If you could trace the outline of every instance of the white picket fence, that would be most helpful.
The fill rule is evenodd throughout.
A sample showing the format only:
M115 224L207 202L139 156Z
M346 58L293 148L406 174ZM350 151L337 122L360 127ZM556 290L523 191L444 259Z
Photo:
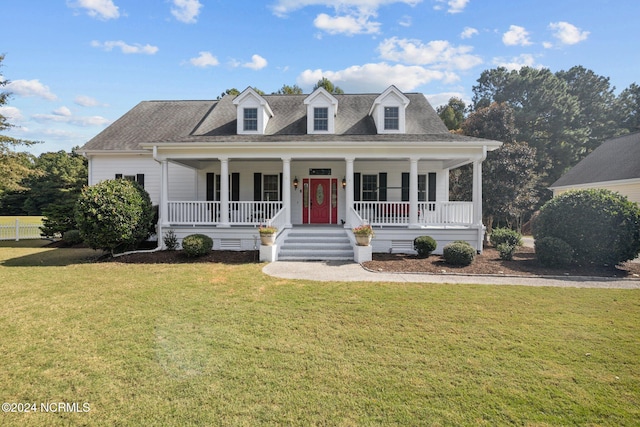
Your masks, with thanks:
M0 224L0 240L16 240L14 241L33 239L41 239L41 232L40 228L42 224L22 224L19 219L16 219L14 224Z

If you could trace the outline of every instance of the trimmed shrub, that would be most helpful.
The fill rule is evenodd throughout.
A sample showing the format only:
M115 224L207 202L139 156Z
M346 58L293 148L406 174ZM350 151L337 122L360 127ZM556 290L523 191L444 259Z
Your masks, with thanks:
M476 250L466 242L462 241L456 241L446 245L443 249L443 256L447 264L464 266L469 265L473 262L476 254Z
M506 243L499 243L496 248L499 253L500 259L505 260L512 260L515 252L517 248L517 246L509 243L504 242Z
M148 193L137 183L124 179L104 180L93 186L84 188L76 203L75 210L75 220L83 241L94 249L100 249L115 253L134 248L149 237L154 213Z
M193 234L185 237L182 241L182 248L184 253L189 257L197 257L202 256L208 254L212 250L213 244L213 240L208 236L201 234Z
M419 236L414 239L413 245L414 249L418 252L418 256L422 258L428 257L437 247L437 242L432 237L428 236Z
M505 243L515 247L522 246L522 235L518 232L514 230L507 228L498 228L494 229L490 235L490 243L497 249L499 245Z
M66 246L73 246L82 243L82 238L79 230L67 230L62 236L62 240Z
M573 259L573 250L569 244L558 238L552 237L543 237L543 238L535 240L535 250L536 256L540 264L550 267L559 267L569 265Z
M640 207L620 194L601 189L595 190L568 191L546 203L541 209L533 229L533 234L536 241L546 237L553 237L563 240L573 249L574 261L585 264L614 265L635 258L640 252Z
M178 239L173 230L170 230L164 235L163 240L164 244L167 250L172 251L177 249L179 245Z

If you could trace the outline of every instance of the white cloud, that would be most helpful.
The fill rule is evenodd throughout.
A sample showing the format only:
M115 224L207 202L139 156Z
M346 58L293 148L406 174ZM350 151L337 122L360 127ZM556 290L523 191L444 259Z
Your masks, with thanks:
M560 21L561 22L550 23L548 28L554 31L553 36L560 41L561 44L567 45L571 45L576 44L587 39L590 32L586 31L583 31L577 27L571 24L566 22Z
M91 47L101 48L106 51L110 51L115 48L119 48L123 54L143 54L152 55L158 52L159 48L148 44L144 45L138 44L137 43L132 45L120 40L118 41L112 41L100 42L95 40L91 42Z
M497 57L493 59L493 63L497 66L506 68L509 70L518 70L525 66L537 68L542 68L542 65L536 65L534 56L530 54L522 54L518 56L508 59Z
M70 117L72 116L72 112L71 111L68 107L64 106L61 107L53 111L53 114L59 116L66 117Z
M436 4L434 7L435 10L441 10L445 8L445 4L447 7L447 12L453 14L459 13L463 12L467 5L470 0L436 0Z
M9 106L0 106L0 114L6 118L9 123L15 124L16 122L20 122L24 120L22 113L18 108Z
M463 39L467 39L479 34L479 31L476 29L472 27L465 27L460 35L461 38Z
M28 97L38 97L52 101L57 99L57 96L51 92L48 86L42 84L37 78L33 80L17 80L11 81L6 85L6 89L10 92L19 96Z
M173 0L172 2L175 7L172 7L171 10L172 15L179 21L185 23L195 23L203 5L197 0Z
M95 99L91 97L83 95L79 95L75 97L74 102L76 104L85 107L108 106L105 104L103 104L99 102Z
M338 34L354 35L355 34L375 34L379 33L381 24L378 22L373 22L368 20L376 14L356 13L351 15L330 17L329 15L323 13L318 15L314 21L315 27L328 33L333 35Z
M515 25L511 25L508 31L503 34L502 40L505 45L509 46L513 46L517 45L524 46L530 45L532 44L529 38L529 32L523 27Z
M419 40L407 39L400 39L396 37L392 37L381 42L378 47L381 58L397 62L402 62L410 64L425 65L430 65L439 68L467 70L482 63L482 59L478 56L469 53L474 49L470 46L453 46L447 41L441 40L431 41L425 44Z
M266 59L260 56L261 55L253 54L251 62L245 63L241 66L255 70L259 70L266 67L268 63Z
M36 114L32 115L32 118L39 123L46 123L50 122L59 123L64 123L82 127L101 126L107 126L111 121L101 116L76 116L66 107L60 107L52 112L51 114Z
M438 80L449 84L459 79L455 73L437 70L431 70L420 66L392 65L383 62L352 66L343 70L331 71L318 69L314 70L307 69L299 75L296 83L302 87L311 87L324 76L348 92L362 92L381 91L393 84L403 91L410 91L422 85Z
M412 17L408 15L404 15L400 21L398 21L398 24L403 27L411 27L412 25Z
M291 12L310 6L322 6L331 7L336 10L357 9L361 11L369 13L374 12L381 6L390 4L401 3L414 6L422 2L422 0L277 0L272 7L274 14L281 17L285 17ZM461 0L466 3L469 0ZM462 1L460 0L451 0L454 1Z
M194 66L203 68L216 66L219 65L219 60L208 51L199 51L199 56L195 58L192 58L188 61Z
M112 0L78 0L74 1L67 1L67 6L76 9L85 9L87 14L92 17L106 20L111 19L115 19L120 16L119 9L113 2Z

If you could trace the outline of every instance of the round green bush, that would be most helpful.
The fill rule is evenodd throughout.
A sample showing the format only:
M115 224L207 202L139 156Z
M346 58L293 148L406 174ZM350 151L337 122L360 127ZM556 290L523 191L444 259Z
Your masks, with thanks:
M602 265L614 265L635 258L640 252L640 207L620 194L601 189L595 190L568 191L550 200L541 209L533 230L534 239L539 240L545 237L553 237L563 240L573 249L573 256L575 261L582 264L591 263Z
M437 247L437 244L436 240L429 236L420 236L415 238L413 244L414 248L417 252L419 257L424 258L428 257Z
M62 236L62 240L67 246L71 246L79 244L83 241L79 230L69 230L65 232L64 232Z
M185 254L189 257L197 257L202 256L208 254L212 250L213 244L213 240L209 236L201 234L193 234L185 237L182 241L182 248Z
M76 203L75 210L75 219L83 241L94 249L101 249L114 253L134 248L150 236L154 213L148 193L137 183L123 179L106 180L92 186L84 188Z
M512 260L515 252L517 248L517 246L510 243L502 242L504 243L499 243L496 248L499 254L501 260Z
M443 249L443 256L447 264L464 266L469 265L473 262L476 254L476 250L466 242L462 241L456 241L446 245Z
M497 249L499 245L505 243L515 247L522 246L522 235L518 232L514 230L507 228L497 228L492 231L489 238L492 245Z
M573 250L569 244L559 238L551 237L543 237L543 238L535 240L535 252L539 263L545 266L554 267L559 267L569 265L573 260Z

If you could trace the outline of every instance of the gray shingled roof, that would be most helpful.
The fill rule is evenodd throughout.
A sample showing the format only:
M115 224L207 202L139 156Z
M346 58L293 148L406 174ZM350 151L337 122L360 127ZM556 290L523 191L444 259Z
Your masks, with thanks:
M550 186L552 188L600 182L615 181L640 178L640 132L607 140L595 150Z
M182 142L286 141L427 141L475 141L479 139L450 134L422 93L405 94L410 100L406 113L406 134L377 134L373 119L368 114L373 103L380 94L368 94L334 95L338 101L338 111L335 127L336 132L332 135L307 135L306 106L303 101L309 95L263 95L274 114L269 121L264 135L236 135L236 107L233 103L234 96L226 96L219 100L207 101L145 101L140 103L84 145L83 150L138 150L141 143Z

